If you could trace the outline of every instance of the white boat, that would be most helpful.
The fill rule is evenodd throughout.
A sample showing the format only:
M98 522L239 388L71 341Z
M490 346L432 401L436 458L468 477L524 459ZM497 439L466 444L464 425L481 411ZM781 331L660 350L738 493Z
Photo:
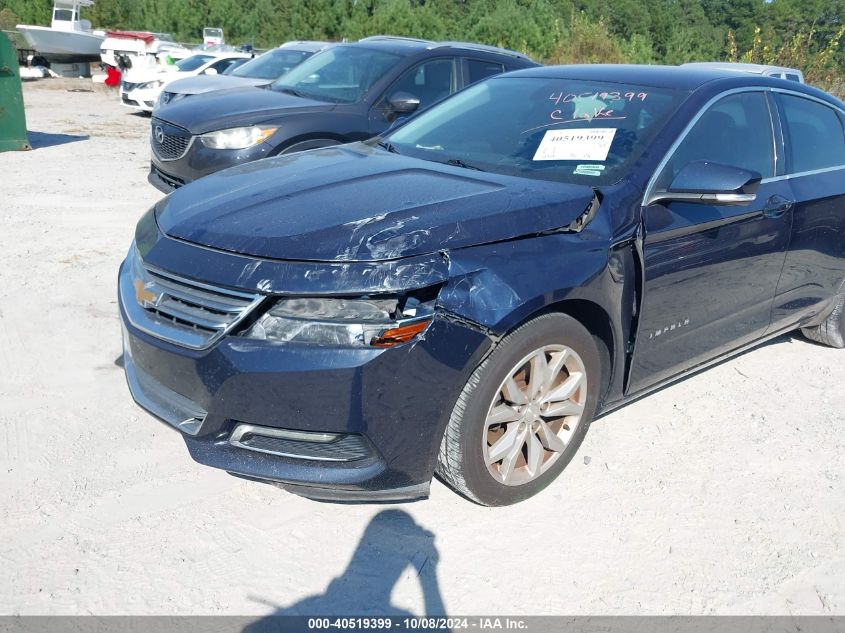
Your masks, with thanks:
M169 34L140 31L109 31L100 48L100 59L105 64L123 70L130 69L153 68L159 63L159 54L165 54L174 59L182 59L191 55L190 49L176 43Z
M203 46L211 47L214 46L222 46L225 44L224 33L221 28L205 27L203 30Z
M105 37L105 32L92 30L90 21L80 18L80 8L92 6L94 0L55 0L51 27L28 25L17 25L17 30L21 32L30 47L50 62L67 63L98 61L100 57L100 46Z

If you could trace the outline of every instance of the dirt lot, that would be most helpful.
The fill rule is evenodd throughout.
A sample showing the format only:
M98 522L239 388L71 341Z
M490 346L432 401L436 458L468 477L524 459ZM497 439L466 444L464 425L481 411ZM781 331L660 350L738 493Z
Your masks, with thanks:
M455 614L845 614L845 353L811 344L799 336L780 338L595 422L572 466L545 493L517 507L487 510L468 503L435 481L430 501L394 506L332 505L305 500L270 486L243 481L191 462L180 436L133 405L116 361L122 352L114 289L118 265L128 248L136 220L160 196L146 181L148 120L118 106L115 95L84 81L46 80L24 86L33 152L0 154L0 555L0 614L203 614L444 612Z

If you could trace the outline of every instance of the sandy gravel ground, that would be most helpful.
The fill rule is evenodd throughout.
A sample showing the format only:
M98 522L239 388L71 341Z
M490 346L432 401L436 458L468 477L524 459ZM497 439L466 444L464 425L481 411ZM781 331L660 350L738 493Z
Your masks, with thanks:
M270 486L243 481L191 462L179 435L136 408L115 361L122 353L115 297L116 270L130 242L136 220L160 195L146 183L148 120L118 106L115 95L83 81L47 80L24 86L33 152L0 155L0 614L138 614L391 613L437 611L464 614L845 614L845 353L811 344L799 336L783 337L595 422L573 465L541 496L513 508L485 509L469 504L435 481L430 501L394 506L332 505L305 500Z

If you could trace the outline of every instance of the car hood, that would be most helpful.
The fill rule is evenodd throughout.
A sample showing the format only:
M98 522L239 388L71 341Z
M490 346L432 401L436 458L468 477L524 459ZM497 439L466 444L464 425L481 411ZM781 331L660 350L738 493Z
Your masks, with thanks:
M270 259L347 262L389 260L516 238L566 227L582 215L595 196L589 187L490 174L397 155L359 143L262 160L216 173L175 191L158 205L157 218L160 229L168 236L216 249Z
M288 114L307 112L332 110L336 104L302 98L268 89L252 87L216 91L198 95L194 98L177 101L168 105L166 110L156 115L161 119L188 130L193 134L200 134L221 129L262 123L275 120Z
M223 75L211 76L204 75L184 78L168 83L164 89L170 92L188 95L194 95L209 92L235 88L258 86L273 83L269 79Z

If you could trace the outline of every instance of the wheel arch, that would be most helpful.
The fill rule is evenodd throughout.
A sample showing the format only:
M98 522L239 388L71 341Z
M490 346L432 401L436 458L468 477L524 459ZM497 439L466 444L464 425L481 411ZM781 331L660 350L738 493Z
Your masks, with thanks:
M602 362L602 388L599 400L600 406L607 397L617 369L616 355L619 349L616 332L609 312L597 302L589 299L579 298L567 298L547 304L542 307L522 316L517 322L509 326L503 335L507 335L527 322L545 314L556 313L564 314L571 317L584 327L592 336L597 345Z

